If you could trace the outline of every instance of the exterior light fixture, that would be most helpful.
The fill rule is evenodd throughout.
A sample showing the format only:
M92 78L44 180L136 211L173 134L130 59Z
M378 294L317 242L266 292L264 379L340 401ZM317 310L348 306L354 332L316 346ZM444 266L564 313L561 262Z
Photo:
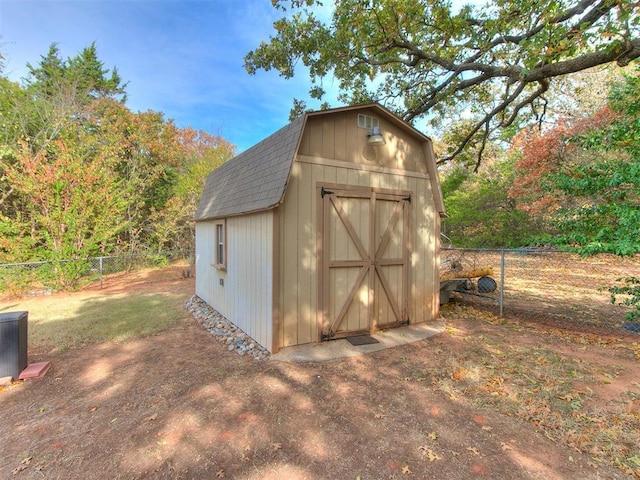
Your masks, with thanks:
M368 133L368 139L367 141L368 145L377 146L386 144L385 140L381 133L379 126L373 126L369 135Z

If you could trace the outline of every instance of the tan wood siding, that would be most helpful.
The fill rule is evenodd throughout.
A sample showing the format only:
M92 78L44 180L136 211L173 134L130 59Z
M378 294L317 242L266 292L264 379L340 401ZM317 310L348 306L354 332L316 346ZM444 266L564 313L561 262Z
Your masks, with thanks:
M428 175L405 176L398 169L393 173L363 170L361 165L348 163L328 165L316 164L305 154L302 161L294 162L284 201L280 208L280 292L279 297L281 317L277 338L281 347L319 341L318 310L319 273L317 261L319 233L317 223L319 212L319 201L318 184L329 183L412 191L412 197L407 224L410 229L411 252L409 256L410 269L405 278L393 267L384 268L391 283L407 282L409 293L406 303L411 323L418 323L433 320L438 313L437 296L437 269L435 265L437 250L438 215L435 208ZM368 221L364 206L356 206L364 212L360 217L358 229L368 228ZM344 238L336 238L334 242L341 242L348 253L356 248ZM361 323L360 313L346 312L352 324ZM330 293L336 296L349 294L337 287ZM353 281L359 272L355 267L349 274L349 280ZM386 316L390 305L378 305ZM397 252L397 245L393 244L388 247ZM394 285L390 288L395 292L399 287ZM365 297L367 292L358 292Z
M397 125L385 119L375 111L366 109L361 111L340 112L330 116L309 117L303 134L299 149L298 154L348 162L359 163L371 166L385 167L414 172L427 173L427 165L421 141L408 135ZM369 132L365 129L358 127L357 122L358 113L368 114L377 118L387 144L380 146L368 146L367 141Z
M273 308L273 214L273 210L255 214L228 218L226 222L227 232L227 267L225 272L212 266L215 250L215 222L198 222L196 229L196 243L199 254L196 259L196 294L267 349L272 350L273 344L272 318Z
M317 229L323 232L319 238L323 252L318 263L320 276L324 279L318 295L322 306L321 332L323 338L335 338L406 323L409 318L407 303L408 285L405 281L409 264L407 249L410 244L408 232L405 226L411 192L340 184L322 184L320 194L323 207L322 217L317 223Z
M434 207L433 196L430 183L428 183L415 190L414 212L411 220L412 224L413 244L411 256L411 273L412 303L411 307L416 319L422 318L426 319L435 318L439 310L439 288L438 265L437 261L439 241L439 216Z
M403 210L396 214L395 209L398 203L394 202L377 201L376 207L375 238L379 240L388 235L389 240L382 253L386 259L400 259L405 260L405 238L406 232L403 224L405 220ZM375 305L374 303L375 317L379 325L395 323L396 316L385 292L385 286L394 298L401 299L404 305L404 296L402 296L404 281L403 268L397 265L380 266L385 282L375 282L376 289L374 293ZM396 215L400 216L392 226L388 224ZM402 309L402 304L397 307ZM386 232L388 226L390 231Z
M273 210L272 238L272 265L273 271L271 297L272 306L271 327L271 342L269 350L273 353L277 353L280 343L279 336L281 316L279 292L280 288L280 220L281 209Z
M324 238L328 242L329 264L323 268L323 274L329 273L328 286L329 290L326 301L330 307L328 311L328 318L332 319L338 317L340 307L346 307L344 318L336 328L336 333L359 331L367 331L369 327L370 312L368 311L369 297L368 283L363 276L366 272L362 267L366 264L361 260L368 254L370 241L368 233L370 220L370 204L368 197L361 198L357 197L341 199L338 207L334 208L330 206L328 197L326 202L329 213L325 223ZM348 228L344 224L343 215L349 221ZM345 175L338 175L338 181ZM339 266L338 270L331 266Z
M291 176L298 179L287 188L286 201L279 209L281 214L280 229L281 246L280 251L280 298L281 312L279 340L281 346L309 343L317 341L317 332L313 322L299 322L300 318L315 317L317 305L315 292L316 288L316 253L313 223L315 218L314 204L311 199L313 189L310 175L300 176L300 164L294 163Z

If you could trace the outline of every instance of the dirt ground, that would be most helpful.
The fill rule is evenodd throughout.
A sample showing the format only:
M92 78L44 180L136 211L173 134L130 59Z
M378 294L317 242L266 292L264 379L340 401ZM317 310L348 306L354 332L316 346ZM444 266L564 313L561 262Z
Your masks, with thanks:
M635 432L592 442L569 429L573 412L591 412L596 430L604 430L601 418L613 416L633 427L640 425L639 337L635 335L572 333L548 324L539 327L515 318L501 320L455 307L444 311L447 331L430 339L360 357L316 363L259 362L230 352L194 322L185 309L184 319L165 333L125 343L107 343L64 352L30 352L29 362L50 361L53 365L44 378L22 382L0 392L0 478L33 479L147 479L410 479L593 479L640 478L640 453ZM555 364L570 365L577 373L568 390L559 390L552 396L569 405L566 419L555 418L538 405L535 411L522 400L512 411L506 402L527 374L525 359L549 369ZM187 300L193 293L193 279L181 279L178 271L168 270L159 273L125 277L100 292L106 295L139 289L150 292L180 292ZM615 447L605 442L629 443L619 459L632 458L623 468L599 454ZM538 377L533 384L541 391L555 379ZM495 372L489 380L473 378L487 371ZM515 376L515 362L526 371ZM72 295L96 295L90 289ZM629 468L638 457L638 469Z

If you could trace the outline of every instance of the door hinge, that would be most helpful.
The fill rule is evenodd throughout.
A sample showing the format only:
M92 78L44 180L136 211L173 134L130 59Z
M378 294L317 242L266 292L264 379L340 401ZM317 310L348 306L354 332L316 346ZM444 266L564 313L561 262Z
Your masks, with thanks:
M335 332L331 332L327 333L321 333L321 341L329 340L335 336Z
M329 194L330 195L334 193L335 192L327 190L323 187L321 187L321 197L324 198L325 194Z
M408 196L403 199L404 200L408 202L411 203L411 195Z

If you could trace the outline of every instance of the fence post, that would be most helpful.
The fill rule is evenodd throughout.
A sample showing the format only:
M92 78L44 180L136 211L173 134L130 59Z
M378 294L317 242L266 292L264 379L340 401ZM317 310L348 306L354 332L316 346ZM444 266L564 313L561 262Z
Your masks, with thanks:
M100 286L101 290L103 287L103 258L101 255L99 258L99 270Z
M501 248L501 265L500 288L500 304L499 313L500 317L503 317L504 305L504 287L505 265L505 250Z

